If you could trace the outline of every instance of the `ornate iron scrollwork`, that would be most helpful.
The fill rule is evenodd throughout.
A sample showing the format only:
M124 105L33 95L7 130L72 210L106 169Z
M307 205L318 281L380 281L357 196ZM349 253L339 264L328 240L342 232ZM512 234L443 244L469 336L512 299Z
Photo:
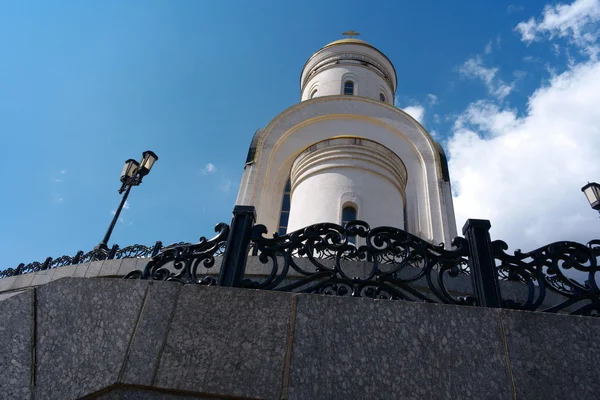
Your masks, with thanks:
M187 246L192 245L192 243L186 242L176 242L162 248L162 252L163 251L170 248L183 246Z
M82 255L79 261L79 263L83 263L87 262L98 261L103 260L107 258L107 252L101 249L94 249Z
M136 244L138 245L133 245L122 248L117 250L114 259L130 258L144 258L152 256L153 247L149 246L142 245Z
M60 257L52 260L49 265L48 269L52 269L70 265L72 265L75 258L67 255L64 255Z
M207 269L212 268L215 264L215 255L219 254L225 246L229 233L229 226L224 223L219 223L215 228L217 235L209 240L202 236L197 244L184 244L179 246L167 248L157 255L153 257L143 270L138 270L130 272L124 279L147 279L152 280L175 281L185 284L191 284L189 283L210 285L216 283L216 278L197 272L200 267Z
M512 282L519 282L525 285L527 292L525 300L504 299L503 307L523 310L551 312L566 312L577 315L600 316L600 292L595 275L599 271L598 262L600 255L600 240L594 240L585 245L575 242L563 241L550 244L526 253L516 250L513 255L506 253L508 247L505 242L499 240L491 243L497 263L500 280ZM566 275L566 271L580 271L573 274ZM550 293L558 295L551 299L547 299ZM575 274L579 274L580 281L574 278ZM550 306L546 303L555 303Z
M400 229L389 227L371 228L365 221L352 221L343 226L330 223L316 224L280 237L266 238L267 228L263 225L257 225L253 228L252 239L253 253L257 255L262 264L271 264L266 278L259 281L246 279L243 286L253 288L348 296L449 303L456 304L475 304L475 299L467 293L462 297L451 294L446 282L447 278L466 276L467 266L467 246L464 238L456 238L453 242L456 250L445 250L443 244L436 246ZM471 284L468 278L463 280Z

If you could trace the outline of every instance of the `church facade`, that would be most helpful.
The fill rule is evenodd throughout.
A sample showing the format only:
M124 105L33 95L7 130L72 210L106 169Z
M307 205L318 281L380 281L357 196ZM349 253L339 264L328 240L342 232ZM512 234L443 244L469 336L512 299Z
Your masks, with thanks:
M372 226L391 226L403 229L433 243L449 243L457 235L447 162L444 151L419 122L393 104L398 79L393 64L381 51L363 40L348 38L329 43L311 56L303 67L300 79L301 101L280 113L264 128L257 131L252 139L239 190L236 204L255 206L257 215L257 222L266 225L270 232L286 233L320 222L342 223L355 219L364 220Z

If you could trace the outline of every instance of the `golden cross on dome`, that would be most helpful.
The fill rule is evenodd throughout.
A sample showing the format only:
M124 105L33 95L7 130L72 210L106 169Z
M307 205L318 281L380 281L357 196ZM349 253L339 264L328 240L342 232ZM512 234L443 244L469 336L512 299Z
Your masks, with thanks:
M351 29L352 30L350 30L346 32L342 33L342 35L346 36L350 36L348 37L351 38L354 36L358 36L361 34L358 32L356 32Z

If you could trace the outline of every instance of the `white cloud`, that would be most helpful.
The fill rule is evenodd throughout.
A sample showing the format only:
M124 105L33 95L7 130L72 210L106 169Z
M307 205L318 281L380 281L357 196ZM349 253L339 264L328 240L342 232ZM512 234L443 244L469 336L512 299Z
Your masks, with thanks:
M514 83L508 84L498 77L498 68L484 66L481 56L476 56L469 59L458 69L461 75L467 78L481 80L487 88L489 93L502 101L514 88Z
M570 4L565 4L547 5L542 12L541 18L537 19L533 17L526 21L519 23L514 29L521 34L522 41L529 43L540 40L547 35L552 39L556 37L565 38L591 56L595 57L599 50L595 43L598 37L598 27L597 22L600 21L600 0L576 0Z
M213 164L211 163L209 163L205 165L205 166L201 171L203 175L205 175L216 172L217 171L217 167Z
M427 101L429 106L433 106L437 104L439 100L437 96L434 94L430 94L432 93L428 94L427 95Z
M53 183L58 183L62 182L62 178L60 178L52 177L51 179ZM59 173L60 175L64 175L66 172L66 170L64 169L62 170L60 170Z
M439 114L438 115L437 113L433 115L433 122L437 124L441 122L441 118Z
M484 53L486 54L490 54L492 51L492 40L491 40L485 45L484 49Z
M454 131L461 131L469 129L477 130L485 136L495 136L503 134L516 127L518 123L515 110L500 110L497 105L489 101L478 101L470 104L466 110L455 120L454 127Z
M410 106L403 108L403 111L410 115L420 123L422 123L424 115L425 115L425 111L424 107L418 104L416 105Z
M556 56L560 55L560 45L555 43L554 45L553 43L553 47L552 49L554 53Z
M219 186L219 189L224 192L229 192L231 189L232 185L232 181L227 179L225 180L223 180Z
M459 230L467 218L482 218L492 220L492 238L506 240L512 249L531 250L554 241L569 240L584 242L599 236L599 220L579 189L589 181L600 180L600 115L596 110L600 100L600 63L590 61L573 67L562 74L553 76L547 86L541 87L530 96L526 115L519 116L515 110L502 108L488 101L480 101L471 104L456 121L448 144L455 209Z
M524 8L523 6L517 5L509 5L507 9L507 14L515 13L523 10Z
M130 205L128 202L129 201L125 201L123 208L124 209L126 210L129 209Z

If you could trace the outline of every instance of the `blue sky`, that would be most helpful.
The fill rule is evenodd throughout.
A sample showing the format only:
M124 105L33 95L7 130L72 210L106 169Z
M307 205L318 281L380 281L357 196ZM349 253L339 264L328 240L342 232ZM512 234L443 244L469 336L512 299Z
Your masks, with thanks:
M133 188L128 206L113 233L111 244L195 241L202 235L210 235L216 222L229 222L252 133L299 99L299 75L304 62L317 50L349 29L361 32L361 38L381 49L394 63L398 76L397 105L418 116L429 131L449 149L459 228L467 217L490 218L502 239L513 239L525 248L552 239L591 239L600 223L578 189L587 181L600 179L597 153L578 151L598 145L596 131L588 131L575 141L576 149L563 156L573 164L568 174L552 175L553 168L564 161L562 152L526 157L540 147L527 148L528 139L543 140L542 128L535 124L535 105L559 90L575 86L578 75L596 83L595 47L599 5L596 0L577 0L572 8L545 9L546 1L476 1L294 2L272 1L119 1L96 2L44 1L6 1L0 3L0 144L0 177L3 188L0 198L0 246L4 259L1 268L90 249L101 240L119 201L119 175L125 158L139 158L143 150L151 149L161 158L141 186ZM526 154L510 162L513 152L477 159L475 155L493 151L515 141L527 144L516 148ZM578 94L573 92L568 103L592 121L598 116L595 107L577 107ZM509 212L500 206L509 199L522 199ZM571 127L568 113L554 126ZM568 222L555 217L564 210L570 210ZM555 135L571 140L567 129ZM506 161L491 165L494 156ZM561 143L547 151L567 148ZM591 95L586 106L598 100Z

